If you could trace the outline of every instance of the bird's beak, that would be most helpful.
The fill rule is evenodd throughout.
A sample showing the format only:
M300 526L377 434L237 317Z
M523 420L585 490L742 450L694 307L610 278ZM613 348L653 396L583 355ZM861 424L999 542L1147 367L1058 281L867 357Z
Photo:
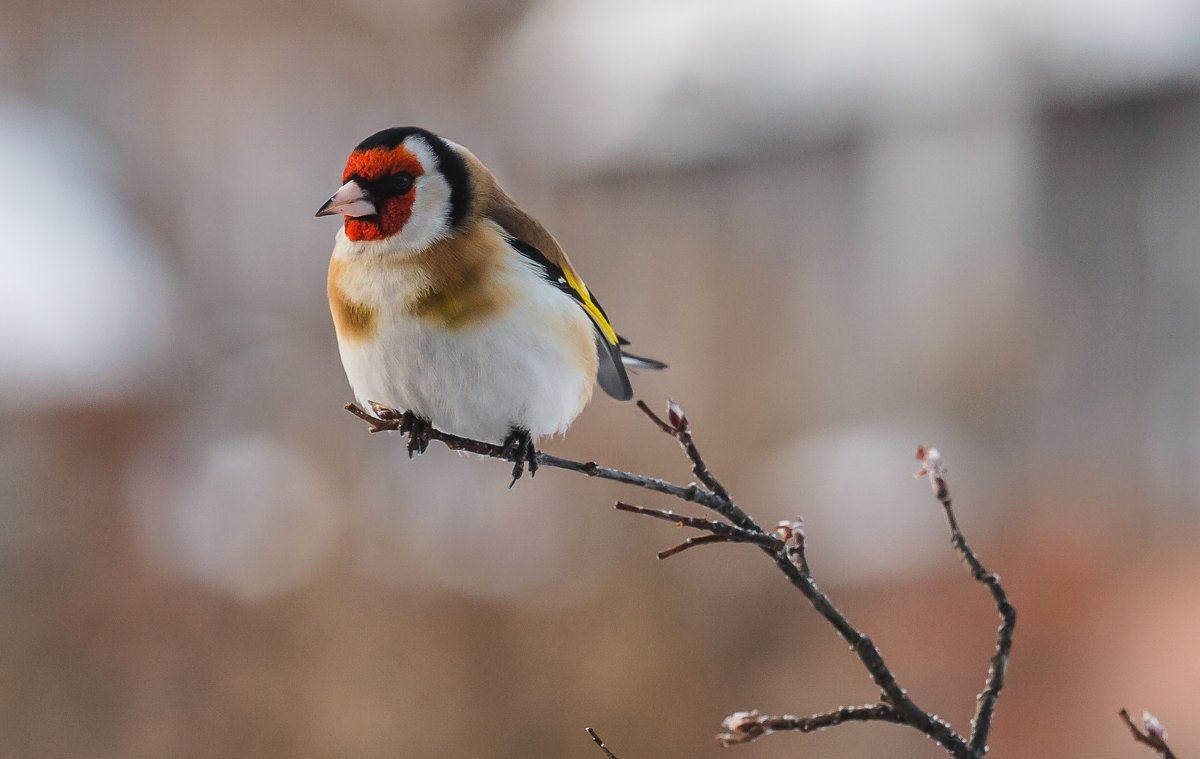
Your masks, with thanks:
M350 180L340 187L336 193L324 203L315 215L317 217L338 214L354 218L369 216L377 214L377 210L368 192L354 180Z

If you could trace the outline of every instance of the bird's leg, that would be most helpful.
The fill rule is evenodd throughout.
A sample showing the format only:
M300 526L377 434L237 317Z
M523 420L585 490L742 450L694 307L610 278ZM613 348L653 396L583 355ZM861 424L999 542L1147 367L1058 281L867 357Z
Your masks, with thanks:
M535 476L538 467L536 458L537 454L532 438L528 430L514 427L505 440L503 447L506 457L514 462L513 477L510 488L521 478L524 472L527 463L531 477Z

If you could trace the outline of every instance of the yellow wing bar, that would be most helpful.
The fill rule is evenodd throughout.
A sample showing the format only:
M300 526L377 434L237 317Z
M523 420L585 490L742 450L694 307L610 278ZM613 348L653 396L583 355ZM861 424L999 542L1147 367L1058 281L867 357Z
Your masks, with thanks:
M581 280L579 280L569 268L564 268L563 273L569 286L578 294L582 306L598 327L606 340L611 345L618 345L618 339L616 334L605 315L592 298L588 290Z

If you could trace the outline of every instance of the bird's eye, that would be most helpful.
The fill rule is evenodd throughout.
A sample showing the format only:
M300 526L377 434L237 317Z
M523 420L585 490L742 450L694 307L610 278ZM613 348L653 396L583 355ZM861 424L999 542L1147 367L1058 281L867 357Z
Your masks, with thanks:
M389 194L393 194L402 195L408 192L412 187L414 182L414 178L412 174L405 172L401 172L390 177L384 181L385 187Z

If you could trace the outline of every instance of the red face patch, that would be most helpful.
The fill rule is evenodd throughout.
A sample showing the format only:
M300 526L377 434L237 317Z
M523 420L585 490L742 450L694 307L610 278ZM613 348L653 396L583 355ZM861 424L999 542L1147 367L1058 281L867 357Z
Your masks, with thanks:
M391 149L375 148L364 151L356 151L350 155L343 173L343 183L355 178L362 180L367 185L405 171L415 178L421 176L424 171L418 159L408 150L401 145ZM415 186L402 195L375 198L378 216L359 218L345 217L345 229L348 238L354 241L386 239L399 232L410 218L416 190Z

